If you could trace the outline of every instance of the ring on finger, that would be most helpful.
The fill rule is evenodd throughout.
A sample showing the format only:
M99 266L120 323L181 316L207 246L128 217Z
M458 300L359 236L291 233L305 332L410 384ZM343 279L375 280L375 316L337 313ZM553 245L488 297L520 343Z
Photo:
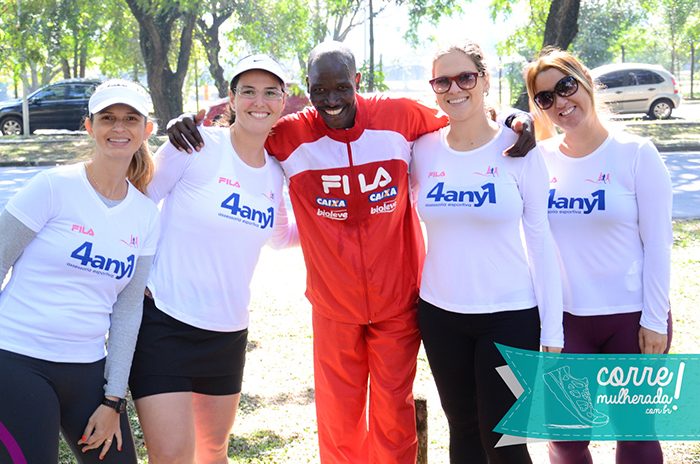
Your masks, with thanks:
M114 440L110 439L107 439L106 442L108 443L110 443Z

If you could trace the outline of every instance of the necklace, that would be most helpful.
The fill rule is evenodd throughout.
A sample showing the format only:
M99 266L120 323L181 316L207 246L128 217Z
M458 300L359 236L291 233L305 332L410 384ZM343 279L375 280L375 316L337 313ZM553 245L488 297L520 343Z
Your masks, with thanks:
M99 183L89 169L87 164L85 164L85 168L89 178L90 178L95 185L97 189L98 192L104 197L108 199L111 199L105 193Z

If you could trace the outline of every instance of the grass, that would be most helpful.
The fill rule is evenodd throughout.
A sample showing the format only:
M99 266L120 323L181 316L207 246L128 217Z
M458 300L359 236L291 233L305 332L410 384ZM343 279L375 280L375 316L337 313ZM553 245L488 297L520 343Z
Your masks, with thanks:
M311 308L303 295L306 275L300 249L276 251L264 249L252 283L251 322L247 359L241 403L229 443L229 463L282 464L318 463L314 400L311 323ZM700 221L674 221L674 244L672 258L672 286L671 299L674 317L674 333L672 353L700 353L700 341L697 329L700 323L700 314L697 310L697 303L700 299ZM429 415L429 442L428 455L430 463L449 463L447 425L424 353L421 349L414 391L427 399ZM662 442L666 464L700 463L700 446L695 442ZM615 442L594 442L591 446L594 462L601 464L614 462ZM144 444L133 409L129 409L141 464L147 462ZM530 444L534 463L548 463L546 444ZM61 464L76 463L65 446L61 453Z
M679 122L665 123L660 123L627 124L625 130L636 135L651 139L659 149L664 148L671 148L682 145L691 145L700 146L700 125L697 123L677 123Z

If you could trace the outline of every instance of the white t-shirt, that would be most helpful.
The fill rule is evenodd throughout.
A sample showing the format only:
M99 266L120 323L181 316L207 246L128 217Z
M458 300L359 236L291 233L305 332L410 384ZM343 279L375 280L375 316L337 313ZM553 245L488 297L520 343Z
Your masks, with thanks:
M621 132L610 135L598 149L584 158L574 158L564 155L559 148L563 135L544 141L540 146L550 173L549 218L559 255L563 282L564 310L578 316L603 315L643 311L641 325L658 333L666 333L669 304L670 274L670 258L672 242L672 187L668 172L657 150L650 142L636 136Z
M118 295L131 279L138 256L154 255L159 231L158 211L151 201L130 184L125 199L119 204L110 208L105 205L87 179L84 164L80 163L40 172L10 200L5 209L37 234L14 264L11 280L0 296L0 348L20 354L54 362L73 362L86 363L98 361L105 356L105 336L110 327L110 316Z
M478 149L462 152L451 149L445 139L448 127L423 136L415 143L411 171L412 184L417 191L417 208L427 228L428 249L422 276L420 295L422 299L445 310L467 314L490 313L539 307L542 326L541 341L542 346L563 347L561 289L555 251L547 220L547 172L539 150L535 149L523 158L504 157L502 152L516 141L517 135L501 127L494 139ZM525 241L521 237L521 223Z
M251 167L241 160L231 144L230 132L216 128L199 128L206 145L202 151L189 154L177 150L169 143L164 144L155 155L156 173L148 189L149 195L156 203L165 197L162 209L162 231L157 253L148 284L159 309L172 317L192 326L211 331L232 332L247 328L249 323L250 284L261 249L272 235L275 227L287 227L286 221L278 221L278 212L285 207L282 193L283 173L278 163L266 153L266 164L260 168Z

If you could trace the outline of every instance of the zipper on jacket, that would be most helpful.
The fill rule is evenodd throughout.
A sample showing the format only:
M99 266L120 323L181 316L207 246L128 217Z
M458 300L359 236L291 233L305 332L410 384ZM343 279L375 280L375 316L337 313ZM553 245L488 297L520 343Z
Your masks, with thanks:
M355 166L353 161L352 150L349 138L346 132L346 144L350 170L352 176L353 194L355 206L355 210L357 221L356 230L360 251L360 259L363 272L363 281L365 297L366 311L367 316L366 319L371 325L371 311L369 297L369 293L367 281L367 269L364 254L364 248L360 230L361 230L359 218L360 218L360 202L361 196L357 189L358 185L356 181L357 177L357 173L355 171Z

